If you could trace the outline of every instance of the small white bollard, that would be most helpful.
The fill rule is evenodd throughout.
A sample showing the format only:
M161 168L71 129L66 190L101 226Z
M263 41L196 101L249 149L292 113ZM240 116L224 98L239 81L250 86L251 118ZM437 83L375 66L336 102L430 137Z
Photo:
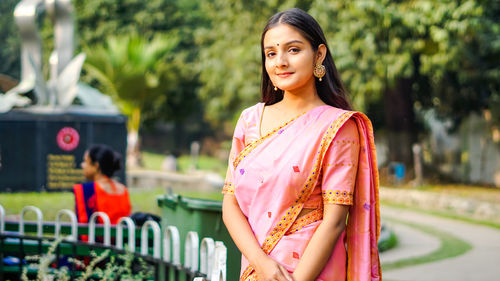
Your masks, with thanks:
M227 249L223 243L224 242L218 241L216 242L215 243L215 256L214 260L215 260L214 268L212 272L210 280L213 281L226 281L226 274L227 266L226 268L227 254Z
M211 238L204 238L201 243L200 250L200 272L204 274L206 274L208 280L210 280L213 267L215 263L214 259L215 247L215 243L213 239Z
M68 236L64 238L64 240L69 241L77 241L77 218L75 214L71 210L65 209L61 209L63 210L59 210L56 216L55 234L55 238L58 238L60 234L61 230L61 218L64 214L65 215L69 217L71 221L71 235Z
M199 248L199 240L198 235L195 231L191 231L187 233L185 243L185 254L184 267L189 269L194 272L198 270Z
M0 205L0 234L5 232L5 212L4 208Z
M99 216L103 221L104 225L104 245L109 246L111 245L110 240L111 242L110 235L110 220L108 216L103 212L96 212L91 215L91 216L89 220L89 244L95 244L95 233L96 221Z
M146 256L144 255L148 255L148 232L149 228L152 228L153 232L153 257L156 258L160 259L161 258L160 243L160 238L161 232L159 224L156 222L151 220L147 220L142 227L141 232L141 255Z
M37 236L42 238L43 234L43 230L42 226L43 222L43 215L40 209L34 206L27 206L22 209L19 224L19 235L24 235L24 217L27 211L34 211L37 217Z
M127 217L121 217L118 221L116 225L116 248L119 249L123 249L123 225L125 224L127 225L128 233L128 248L131 253L135 252L135 224L131 218Z
M168 226L165 230L163 241L163 260L166 262L171 262L173 265L177 266L181 265L180 260L180 237L178 229L174 226Z

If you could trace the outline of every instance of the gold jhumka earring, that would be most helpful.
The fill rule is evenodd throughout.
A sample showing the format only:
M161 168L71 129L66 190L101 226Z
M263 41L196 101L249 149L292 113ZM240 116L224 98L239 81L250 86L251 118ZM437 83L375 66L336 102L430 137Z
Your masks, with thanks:
M316 64L313 71L313 75L318 78L320 82L322 81L322 77L326 74L326 70L325 66L321 64Z

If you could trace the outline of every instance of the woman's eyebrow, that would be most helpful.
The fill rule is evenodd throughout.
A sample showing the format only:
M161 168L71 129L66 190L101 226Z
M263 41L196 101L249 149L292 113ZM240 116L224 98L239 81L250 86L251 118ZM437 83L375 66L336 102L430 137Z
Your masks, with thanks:
M303 44L305 43L300 40L292 40L284 44L284 46L288 46L288 45L296 43ZM276 46L265 46L264 49L271 49L275 47Z
M287 45L288 45L296 43L304 44L302 41L298 40L294 40L290 41L284 44Z

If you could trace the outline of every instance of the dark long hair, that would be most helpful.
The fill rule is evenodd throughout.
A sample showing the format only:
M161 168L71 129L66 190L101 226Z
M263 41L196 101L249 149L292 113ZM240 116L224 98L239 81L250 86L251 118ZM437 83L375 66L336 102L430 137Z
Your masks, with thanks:
M108 177L112 177L114 173L122 168L122 158L120 154L112 150L109 146L102 144L96 144L91 146L88 150L88 155L92 163L99 163L99 167L102 174L106 175Z
M265 68L265 56L263 43L265 35L268 30L279 24L288 24L302 34L309 42L316 53L320 44L324 44L327 49L326 57L323 63L326 69L326 74L320 83L317 79L315 83L318 95L323 102L329 105L339 108L349 110L352 108L347 96L347 92L342 82L327 44L323 31L315 19L303 10L297 8L293 8L273 15L269 20L263 31L261 38L262 72L261 90L262 100L267 106L282 101L284 92L281 88L274 92L274 87Z

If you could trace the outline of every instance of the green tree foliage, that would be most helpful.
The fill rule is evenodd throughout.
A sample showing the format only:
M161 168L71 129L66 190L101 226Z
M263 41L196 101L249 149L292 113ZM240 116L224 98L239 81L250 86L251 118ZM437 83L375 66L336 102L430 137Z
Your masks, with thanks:
M102 91L109 94L124 114L129 117L128 123L129 135L133 137L129 139L130 145L135 146L134 150L138 151L138 133L141 122L141 117L146 108L156 109L156 104L163 104L170 99L182 98L182 93L177 91L180 71L175 63L175 59L172 52L176 47L179 41L175 35L158 35L149 40L139 35L134 34L108 38L105 46L97 45L83 51L88 54L84 67L88 75L86 79L95 79ZM168 108L169 112L180 112L175 108ZM146 114L155 114L149 110Z
M1 0L0 3L0 74L6 74L19 80L20 74L20 41L18 31L14 21L13 13L15 6L18 2L18 0Z
M178 43L177 37L157 36L150 40L137 35L125 36L107 38L106 45L99 45L83 50L88 54L84 67L89 77L96 79L104 92L110 94L123 112L130 117L135 115L140 118L140 113L133 113L138 110L142 110L148 103L153 102L161 95L165 93L170 89L175 89L177 77L172 74L176 73L172 52ZM129 129L138 130L140 122L131 117Z
M92 45L105 42L110 35L123 35L133 33L142 34L145 38L150 38L157 33L171 30L179 24L172 15L176 12L176 1L168 0L153 0L149 1L133 0L103 0L95 1L75 0L74 3L77 19L80 44L85 45Z
M462 116L472 110L484 107L494 92L498 92L498 67L500 34L498 16L500 9L499 1L400 1L374 0L372 1L334 1L316 2L311 12L321 19L332 18L327 27L329 40L337 54L337 62L344 79L353 94L356 106L365 110L372 101L378 101L387 90L394 87L399 79L404 78L412 79L411 92L407 94L418 102L417 107L435 107L449 115L453 112ZM324 5L330 5L326 10Z
M148 1L136 0L106 0L92 1L76 0L74 3L76 12L79 37L79 43L88 54L92 53L94 47L102 46L110 36L127 36L131 34L140 34L144 40L151 40L156 37L163 38L176 38L177 45L169 49L167 66L158 66L164 68L159 87L162 94L149 96L147 101L141 105L142 110L141 123L152 124L160 120L178 123L184 122L187 117L198 111L203 111L196 95L199 73L193 63L198 53L198 48L194 41L194 33L198 26L206 24L206 20L199 7L199 2L194 0L152 0ZM166 60L162 60L159 65L164 64Z

